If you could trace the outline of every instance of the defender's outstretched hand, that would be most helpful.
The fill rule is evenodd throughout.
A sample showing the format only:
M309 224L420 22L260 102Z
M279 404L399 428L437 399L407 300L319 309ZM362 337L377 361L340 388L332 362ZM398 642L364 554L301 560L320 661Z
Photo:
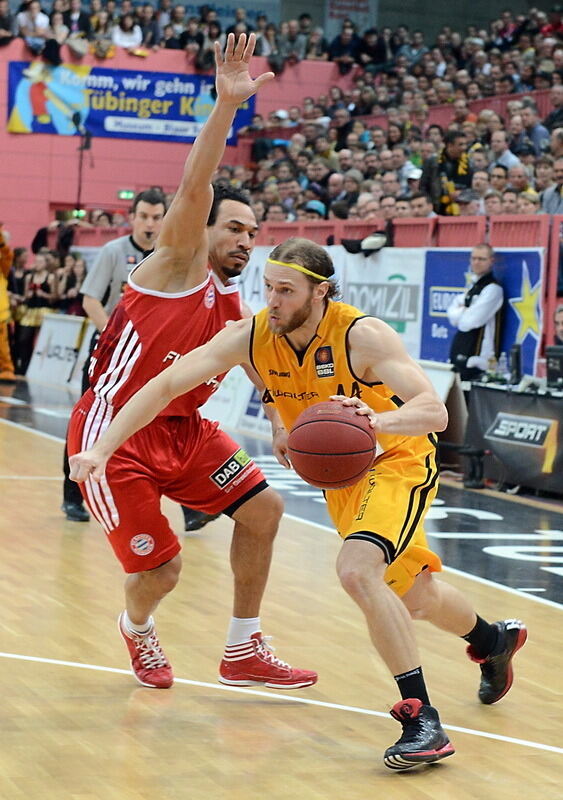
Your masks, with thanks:
M215 42L216 86L218 96L223 102L239 104L256 93L261 86L274 78L274 72L266 72L254 79L249 76L249 63L256 44L256 37L254 33L249 34L248 41L245 33L241 34L235 46L235 35L231 32L227 38L224 56L219 42Z
M108 457L99 455L95 448L80 452L75 455L69 457L70 471L69 478L78 483L82 483L90 477L96 482L100 482L103 476Z

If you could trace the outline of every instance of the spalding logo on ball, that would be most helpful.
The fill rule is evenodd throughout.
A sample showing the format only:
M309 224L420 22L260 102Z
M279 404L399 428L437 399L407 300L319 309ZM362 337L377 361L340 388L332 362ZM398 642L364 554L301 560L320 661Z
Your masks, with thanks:
M307 483L322 489L338 489L355 484L372 468L376 453L376 439L367 417L356 413L356 408L346 406L336 400L314 404L300 414L290 432L288 439L288 455L294 469Z

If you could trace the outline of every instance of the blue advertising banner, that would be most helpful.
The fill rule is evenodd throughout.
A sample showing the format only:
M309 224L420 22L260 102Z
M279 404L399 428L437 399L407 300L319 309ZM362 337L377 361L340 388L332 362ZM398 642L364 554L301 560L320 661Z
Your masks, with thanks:
M116 70L86 65L62 64L55 68L40 61L9 63L8 84L8 131L15 133L44 133L74 135L85 128L93 137L115 137L131 139L147 139L185 143L193 142L213 108L213 77L208 75L190 75L142 71ZM236 131L241 127L250 124L256 99L252 96L237 112L226 144L236 144Z
M522 373L533 375L539 353L543 323L542 306L544 271L544 248L496 250L494 272L505 292L505 301L501 343L501 351L508 353L514 343L522 344ZM446 312L449 304L456 295L464 292L468 286L470 249L445 250L429 249L426 254L426 261L421 340L421 359L447 362L455 329L449 324Z

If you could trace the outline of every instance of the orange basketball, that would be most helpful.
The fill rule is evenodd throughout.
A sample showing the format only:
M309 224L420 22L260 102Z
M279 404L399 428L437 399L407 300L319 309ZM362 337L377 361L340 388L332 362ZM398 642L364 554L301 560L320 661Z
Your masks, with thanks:
M371 468L375 459L376 445L375 436L366 416L357 414L354 407L345 406L336 400L314 404L300 414L291 430L288 438L289 458L295 471L308 483L316 487L326 489L336 489L352 485L361 479Z

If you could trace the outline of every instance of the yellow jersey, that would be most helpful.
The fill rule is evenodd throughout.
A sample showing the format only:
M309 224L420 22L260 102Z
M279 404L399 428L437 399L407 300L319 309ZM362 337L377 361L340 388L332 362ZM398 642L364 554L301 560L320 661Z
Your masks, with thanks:
M386 384L381 382L369 383L354 374L350 361L349 344L349 333L354 324L367 316L354 307L344 303L328 301L328 306L313 338L303 352L296 352L287 337L273 334L268 325L268 309L261 310L253 319L250 348L251 362L266 386L262 402L274 403L286 428L290 430L299 414L308 407L316 403L329 400L331 395L342 395L359 398L378 413L396 409L403 403ZM409 455L418 460L435 451L436 435L411 436L377 433L378 446L386 453Z

